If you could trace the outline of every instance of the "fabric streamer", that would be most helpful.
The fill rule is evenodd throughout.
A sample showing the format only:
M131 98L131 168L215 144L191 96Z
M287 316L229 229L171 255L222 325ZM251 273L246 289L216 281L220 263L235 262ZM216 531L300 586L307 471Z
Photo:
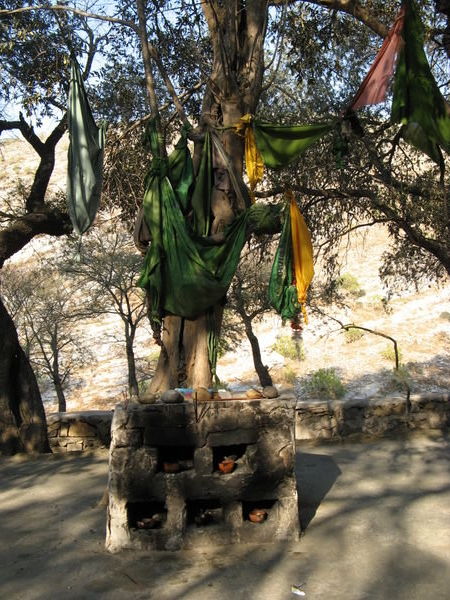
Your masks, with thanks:
M103 154L105 139L106 125L97 126L92 115L81 74L77 64L73 59L71 66L68 114L68 128L70 141L68 155L67 198L70 217L75 231L81 235L92 225L98 209L101 194L102 180Z
M441 148L450 154L450 121L447 105L441 93L433 76L423 47L424 33L423 27L417 7L413 0L404 0L405 16L403 31L404 45L400 52L393 88L393 98L391 114L391 122L402 124L401 135L408 142L429 156L432 160L443 168L443 162Z

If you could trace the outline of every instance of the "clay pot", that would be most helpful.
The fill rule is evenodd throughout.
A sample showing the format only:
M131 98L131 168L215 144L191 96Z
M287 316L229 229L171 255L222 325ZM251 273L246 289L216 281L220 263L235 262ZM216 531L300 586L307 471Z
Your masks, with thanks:
M163 471L166 473L176 473L180 471L180 464L177 462L164 462L163 465Z
M234 470L235 466L235 460L229 459L225 459L218 464L219 470L224 474L230 473Z
M267 519L267 511L263 509L257 508L253 509L249 512L249 520L254 523L261 523Z

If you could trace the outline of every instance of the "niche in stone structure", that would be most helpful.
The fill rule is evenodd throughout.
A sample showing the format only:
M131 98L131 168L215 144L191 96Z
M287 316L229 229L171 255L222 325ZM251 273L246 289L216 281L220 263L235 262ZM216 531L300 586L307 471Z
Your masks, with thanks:
M212 448L213 452L213 470L221 472L231 472L237 468L236 461L243 457L247 449L248 444L233 444L235 445L217 446ZM231 459L235 462L234 467L229 470L224 471L221 466L227 459Z
M188 470L193 468L194 450L196 449L192 446L157 446L158 458L158 465L157 470L161 472L170 473L176 473Z
M224 521L223 506L218 498L214 498L210 499L202 499L186 500L186 522L187 526L206 527L213 527L222 524Z
M248 521L252 523L263 523L267 520L272 518L277 514L278 499L265 499L263 500L242 501L242 515L243 521Z
M128 524L129 528L141 530L152 529L161 529L165 524L167 517L167 510L164 502L156 501L147 501L145 502L130 502L127 504Z

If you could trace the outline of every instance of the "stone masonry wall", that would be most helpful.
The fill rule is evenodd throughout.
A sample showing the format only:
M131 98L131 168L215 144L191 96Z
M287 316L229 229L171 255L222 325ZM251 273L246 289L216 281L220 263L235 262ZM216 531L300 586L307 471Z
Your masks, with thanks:
M81 412L53 413L47 416L47 424L50 446L53 452L61 452L84 451L100 448L109 448L111 437L110 431L113 411L84 411Z
M390 397L378 397L367 399L337 400L318 400L298 401L296 408L296 440L333 440L359 436L379 437L396 433L405 433L413 431L447 431L450 425L450 399L448 394L423 394L411 395L408 403L406 396Z
M192 403L117 406L113 417L109 472L109 498L106 547L112 553L126 548L168 550L197 546L212 546L243 542L266 542L276 539L291 539L299 536L298 503L294 466L295 451L294 430L294 397L276 399L211 401L196 405ZM229 455L235 456L234 469L229 473L221 473L220 464ZM265 511L264 522L253 523L251 512ZM174 473L168 470L175 466Z
M333 440L362 435L377 437L397 433L405 433L411 431L447 431L450 426L450 394L423 394L411 395L409 413L405 396L345 400L299 400L296 405L295 434L297 440ZM109 448L111 437L110 430L113 411L85 411L68 413L51 413L47 418L49 439L52 450L58 452L83 451L98 448Z

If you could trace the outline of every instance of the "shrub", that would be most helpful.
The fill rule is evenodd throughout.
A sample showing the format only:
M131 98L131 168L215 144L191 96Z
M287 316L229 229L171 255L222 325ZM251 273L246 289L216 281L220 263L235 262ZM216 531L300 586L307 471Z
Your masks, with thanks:
M280 336L276 341L272 347L273 350L277 352L282 356L289 359L294 360L304 360L305 357L302 340L296 340L291 337L287 335L285 336Z
M352 296L356 298L364 296L366 292L362 289L357 278L349 273L344 273L338 280L338 287L347 292Z
M340 398L345 394L346 389L336 372L334 368L321 368L312 373L306 381L304 386L307 392L320 398Z
M447 320L450 321L450 312L447 311L443 311L445 312L440 313L439 318L443 320Z
M359 340L364 336L364 332L361 330L355 328L351 328L346 330L344 334L345 340L346 343L351 343L355 342Z
M381 357L387 360L395 362L395 353L393 344L388 344L380 353ZM397 350L399 363L402 359L402 353L398 347Z

